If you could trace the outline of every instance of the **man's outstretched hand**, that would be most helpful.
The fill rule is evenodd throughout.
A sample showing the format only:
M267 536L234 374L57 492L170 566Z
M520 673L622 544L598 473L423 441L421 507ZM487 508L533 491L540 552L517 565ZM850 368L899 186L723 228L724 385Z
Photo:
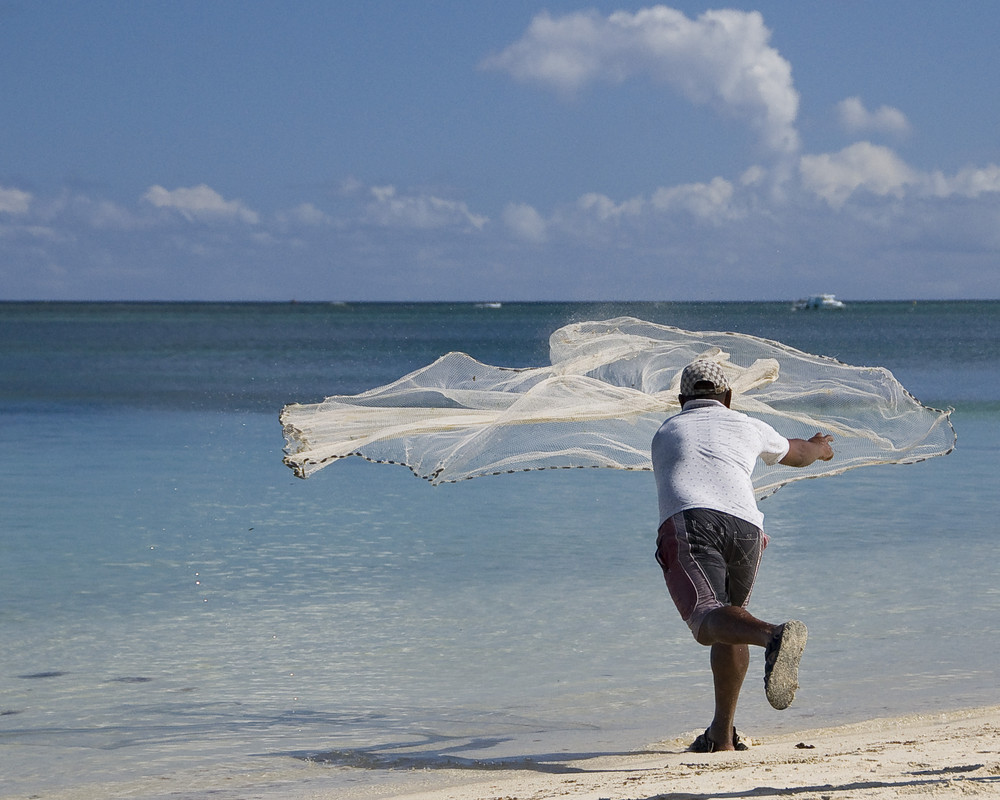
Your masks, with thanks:
M784 465L796 467L806 467L818 460L829 461L834 457L834 452L830 443L833 439L832 435L817 433L808 440L794 438L789 440L789 452L778 462Z
M830 443L832 442L833 436L820 433L817 433L807 441L817 445L822 449L822 454L818 456L817 460L828 461L834 457L834 452Z

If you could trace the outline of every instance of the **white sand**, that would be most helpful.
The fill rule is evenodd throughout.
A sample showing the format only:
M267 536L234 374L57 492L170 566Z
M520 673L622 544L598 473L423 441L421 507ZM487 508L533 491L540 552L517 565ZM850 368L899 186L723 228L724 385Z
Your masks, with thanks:
M856 798L932 797L937 798L1000 797L1000 710L1000 706L950 713L875 720L846 726L752 739L754 746L744 753L690 754L685 748L699 731L692 731L690 737L657 743L641 753L568 762L547 762L534 769L471 770L443 769L413 771L403 786L366 785L363 777L352 790L324 794L319 785L310 781L310 790L294 795L299 798L426 800L544 800L548 798L572 798L576 800L705 800L712 798L762 798L793 797L802 800L849 800ZM572 771L556 772L561 766Z
M52 800L244 800L612 800L723 800L787 798L798 800L888 800L892 798L1000 798L1000 706L945 713L920 715L756 738L749 752L698 754L685 751L699 730L675 740L663 741L632 754L543 761L528 766L400 769L394 770L353 768L293 759L256 759L254 763L221 763L128 780L81 784L35 793L4 791L0 774L0 800L26 800L29 796Z

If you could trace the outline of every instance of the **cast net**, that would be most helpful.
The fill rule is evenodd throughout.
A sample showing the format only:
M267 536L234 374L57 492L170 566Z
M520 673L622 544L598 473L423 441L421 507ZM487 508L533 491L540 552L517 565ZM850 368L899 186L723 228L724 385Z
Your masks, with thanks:
M302 479L342 458L355 455L373 462L403 465L433 484L527 470L598 467L651 471L650 442L661 422L680 409L677 398L681 369L696 358L719 362L733 387L733 408L763 419L788 438L808 438L818 431L834 434L835 459L802 468L758 466L752 477L758 498L765 497L789 482L876 464L911 463L951 452L957 439L948 412L921 406L885 368L853 366L749 335L719 332L691 332L627 317L569 324L550 336L551 366L517 369L486 365L463 353L453 352L394 382L357 395L329 397L317 404L287 404L280 414L286 440L285 462Z

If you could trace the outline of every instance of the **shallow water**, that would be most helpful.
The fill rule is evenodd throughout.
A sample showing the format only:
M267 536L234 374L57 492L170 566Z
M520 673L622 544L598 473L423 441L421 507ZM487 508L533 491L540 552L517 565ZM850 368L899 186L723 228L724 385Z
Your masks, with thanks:
M323 349L318 331L332 324L322 312L248 307L27 309L2 310L5 379L0 467L4 496L0 564L0 758L0 796L57 793L65 789L133 781L133 796L150 796L184 777L201 791L225 786L226 775L260 773L260 782L315 778L301 758L318 757L344 781L392 779L381 767L532 757L551 752L621 752L704 727L712 711L707 656L676 617L651 554L656 499L650 474L586 470L507 476L433 488L402 469L347 461L300 482L281 464L280 400L315 400L325 371L348 370L334 355L370 339L380 313L396 333L363 346L382 354L345 388L332 378L327 392L358 390L391 379L457 345L441 331L441 308L365 308L364 336ZM872 468L787 487L762 505L772 539L752 606L764 618L800 617L811 627L796 705L779 715L766 706L755 660L741 706L740 727L752 732L827 725L868 717L996 703L995 645L1000 607L995 547L1000 501L990 476L998 443L997 360L976 337L997 339L997 307L941 305L939 317L897 331L923 309L863 307L851 325L825 316L806 325L784 308L769 304L736 322L810 350L819 336L849 363L888 363L909 389L932 405L954 405L959 444L953 455L910 466ZM538 331L591 307L514 308L511 320L460 312L477 357L500 364L540 363ZM717 328L718 307L670 308L684 328ZM917 359L908 348L934 329L952 344L948 351ZM153 313L160 334L135 336ZM302 342L295 366L282 359Z

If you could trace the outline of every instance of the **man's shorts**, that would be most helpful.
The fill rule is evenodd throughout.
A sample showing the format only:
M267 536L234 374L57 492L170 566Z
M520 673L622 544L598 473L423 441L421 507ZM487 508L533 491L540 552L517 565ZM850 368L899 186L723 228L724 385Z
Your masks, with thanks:
M763 552L769 540L765 533L751 523L728 514L707 509L685 510L664 521L658 532L656 559L662 568L668 589L678 610L696 638L702 621L708 612L725 605L746 606L754 584Z

